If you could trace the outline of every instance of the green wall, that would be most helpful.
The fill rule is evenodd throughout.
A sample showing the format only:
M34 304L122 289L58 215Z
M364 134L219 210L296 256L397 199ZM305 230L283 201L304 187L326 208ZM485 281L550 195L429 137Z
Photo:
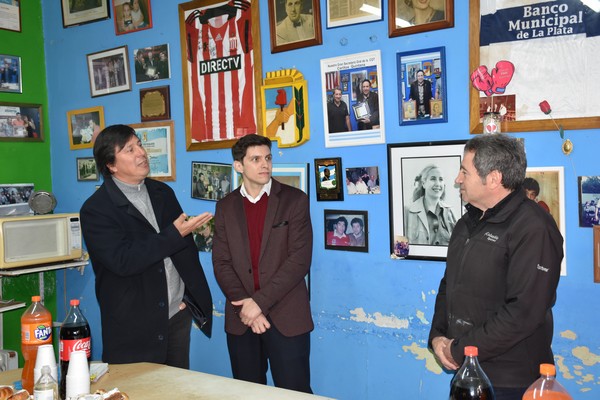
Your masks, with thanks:
M35 104L42 104L43 115L41 127L44 142L0 142L0 184L21 183L34 183L35 189L52 190L51 173L50 144L51 134L49 130L47 93L41 4L40 0L21 1L21 32L0 30L0 54L4 54L21 57L23 93L0 93L0 102ZM2 277L2 298L24 301L29 305L32 296L40 293L40 283L39 278L43 277L45 305L52 313L56 321L56 281L54 272L40 274L36 273L14 277ZM3 313L3 340L5 349L20 350L20 318L25 308Z

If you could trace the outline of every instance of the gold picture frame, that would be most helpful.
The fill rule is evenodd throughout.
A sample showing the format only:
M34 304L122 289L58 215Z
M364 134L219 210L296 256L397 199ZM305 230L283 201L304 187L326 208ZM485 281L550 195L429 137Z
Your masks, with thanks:
M97 106L67 112L68 132L70 145L70 149L73 150L92 148L96 137L105 126L104 111L103 106Z

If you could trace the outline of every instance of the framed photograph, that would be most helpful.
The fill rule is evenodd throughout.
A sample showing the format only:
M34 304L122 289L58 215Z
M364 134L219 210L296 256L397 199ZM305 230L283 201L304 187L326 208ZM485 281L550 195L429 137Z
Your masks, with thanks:
M115 35L120 35L139 31L152 28L152 17L150 0L113 0L113 10L115 30Z
M348 195L363 194L380 194L379 175L377 166L372 167L346 168L346 185Z
M428 142L393 144L388 144L388 162L390 201L390 249L393 254L395 237L407 237L410 248L408 258L439 260L446 260L449 239L456 222L464 214L459 188L454 185L453 180L459 173L465 141L445 141L441 142ZM425 214L426 204L429 209L434 203L436 208L440 210L433 223L438 229L433 231Z
M34 191L34 183L22 183L20 184L0 184L0 209L0 216L9 216L29 214L33 214L28 202Z
M134 52L135 78L136 84L165 79L170 79L170 56L168 43L144 48L135 49Z
M198 162L192 161L192 178L191 197L195 199L217 201L221 199L231 192L232 188L231 182L232 178L233 166L230 164L203 162Z
M338 0L327 0L327 28L332 28L362 23L382 20L383 16L382 7L382 0L373 0L357 2L350 2Z
M389 37L394 37L424 32L454 27L454 0L388 0L388 23Z
M561 275L567 275L566 264L566 235L564 187L564 167L527 167L526 176L523 186L528 197L536 202L542 208L551 214L564 239L563 244L563 251L564 255L561 267Z
M414 124L447 122L445 47L397 53L397 61L400 125L410 125Z
M320 16L320 9L319 0L268 0L270 33L271 39L271 52L274 53L322 44L322 38Z
M309 164L305 164L301 163L297 164L291 164L281 163L272 165L272 178L282 183L300 189L308 195L309 193L309 181L308 170Z
M592 227L596 225L600 225L600 176L579 176L578 179L579 207L579 227Z
M323 103L325 146L330 147L354 146L385 143L383 89L381 61L381 51L372 51L321 60L321 71Z
M0 141L14 141L43 142L42 109L42 105L36 104L24 104L5 102L0 102Z
M105 128L104 111L102 106L88 108L70 111L67 112L68 127L68 131L70 143L70 149L75 150L79 149L92 148L96 138L100 131Z
M148 155L150 167L149 177L161 181L176 181L175 144L174 121L164 121L162 122L148 122L137 124L129 124L130 127L134 129Z
M486 98L487 103L502 104L494 99L497 94L516 97L513 118L502 120L502 132L514 132L556 130L556 124L540 110L539 103L546 99L551 106L553 119L566 130L600 128L600 114L597 106L600 102L600 82L594 81L582 88L581 77L594 75L600 62L600 52L588 50L596 47L600 29L600 10L592 8L582 1L556 3L561 7L560 18L569 22L560 27L554 26L539 27L533 20L549 22L544 15L537 17L538 5L532 6L532 1L518 0L507 2L496 0L483 1L475 0L469 2L470 8L469 25L470 29L469 40L470 55L468 71L473 72L480 66L486 66L490 74L496 68L503 73L501 61L507 60L516 66L510 79L500 81L498 87L491 87L492 95ZM483 126L480 116L480 98L487 96L471 85L470 94L470 133L483 133ZM535 65L552 67L552 75L561 79L548 79L549 72L547 68L528 69L518 67L529 63L535 59ZM530 24L522 17L529 12L535 12ZM581 88L576 96L566 88Z
M309 123L307 82L299 71L292 69L286 69L267 73L261 92L262 96L261 101L263 106L262 113L263 126L265 126L265 136L273 141L277 141L280 148L300 146L310 139L310 127Z
M17 93L22 93L21 57L15 56L0 54L0 92Z
M594 262L594 283L600 283L600 225L593 226L593 230Z
M343 171L341 164L341 158L330 158L328 159L315 159L314 162L316 181L316 185L317 201L330 201L343 200L343 192L341 183Z
M193 237L197 248L199 252L212 252L213 239L214 235L214 218L192 232ZM188 219L192 217L194 216L189 216Z
M63 28L99 21L107 19L110 17L109 6L109 0L83 1L61 0Z
M324 210L325 244L325 249L362 252L368 252L368 215L367 211L333 210Z
M8 30L10 31L21 32L21 8L20 1L8 1L4 0L0 2L0 29Z
M87 56L88 71L90 84L91 97L107 95L131 90L131 82L128 57L128 50L126 45L124 46L89 54Z
M167 120L171 118L170 97L170 87L168 86L163 86L144 89L140 89L139 93L140 99L140 113L142 122L161 120Z
M186 150L200 150L231 147L236 140L245 135L263 132L262 121L258 116L262 109L260 85L262 78L260 39L259 0L247 0L225 3L221 0L195 0L190 2L179 4L179 13L186 138ZM227 20L232 28L224 38L212 37L214 29Z
M84 157L80 158L76 158L77 170L77 181L99 181L99 175L97 166L93 157Z

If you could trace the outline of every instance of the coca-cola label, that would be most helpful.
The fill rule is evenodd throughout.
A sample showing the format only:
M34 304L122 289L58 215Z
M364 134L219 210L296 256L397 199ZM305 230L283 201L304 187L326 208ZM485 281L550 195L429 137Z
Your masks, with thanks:
M70 361L70 356L71 352L76 351L85 351L88 359L91 355L91 337L72 340L64 339L60 341L60 349L59 349L61 361Z

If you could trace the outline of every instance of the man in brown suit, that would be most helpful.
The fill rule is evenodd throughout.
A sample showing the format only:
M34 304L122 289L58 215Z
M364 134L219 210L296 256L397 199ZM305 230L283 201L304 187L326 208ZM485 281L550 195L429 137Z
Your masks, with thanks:
M300 190L271 179L272 165L271 142L267 137L251 134L241 138L232 148L235 170L243 176L243 185L218 202L216 207L213 246L213 265L216 278L226 298L225 313L225 327L230 358L234 378L266 385L266 373L269 365L275 386L310 393L310 332L314 328L305 278L310 268L312 253L312 233L308 197Z

